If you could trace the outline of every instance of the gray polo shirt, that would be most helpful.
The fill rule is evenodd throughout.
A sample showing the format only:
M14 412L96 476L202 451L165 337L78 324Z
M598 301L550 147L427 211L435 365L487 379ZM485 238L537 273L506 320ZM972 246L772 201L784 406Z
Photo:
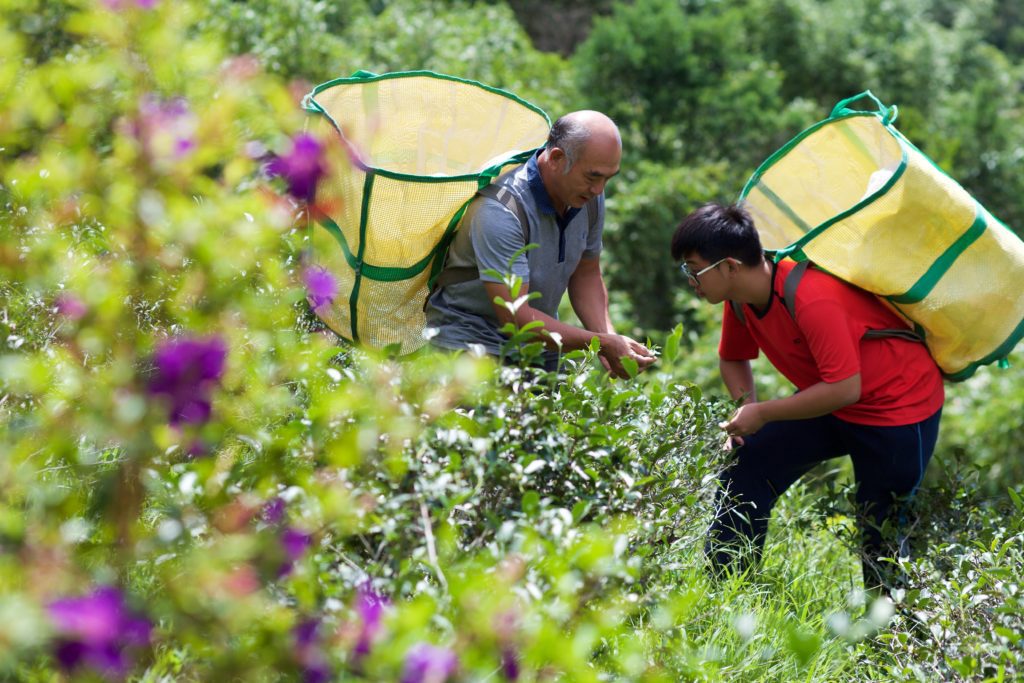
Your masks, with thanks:
M524 164L494 181L513 193L529 220L529 241L540 245L509 263L513 254L524 246L523 230L515 213L496 200L479 196L470 204L449 250L446 267L476 267L481 274L479 278L439 288L429 299L426 311L427 326L438 330L430 343L446 349L465 349L470 344L481 344L489 354L500 355L506 337L500 333L494 310L481 281L501 282L501 279L482 272L489 269L520 276L529 286L529 292L539 292L542 296L529 302L532 307L556 318L560 302L581 258L598 258L602 247L601 239L604 219L604 196L599 196L597 204L598 217L591 231L586 208L570 210L560 219L551 203L538 169L536 155Z

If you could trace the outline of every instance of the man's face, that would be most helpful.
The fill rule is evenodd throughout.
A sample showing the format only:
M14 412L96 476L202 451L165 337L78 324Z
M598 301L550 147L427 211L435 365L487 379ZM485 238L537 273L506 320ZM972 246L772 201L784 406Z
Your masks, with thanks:
M712 263L697 254L690 254L685 259L681 268L690 286L695 290L696 294L714 305L726 299L728 283L725 270L730 266L730 259L726 258Z
M559 158L561 166L555 180L557 185L555 198L569 207L581 208L591 199L603 192L608 181L620 171L621 149L617 139L609 136L593 136L584 146L577 161L573 164L568 173L561 172L568 161L563 152Z

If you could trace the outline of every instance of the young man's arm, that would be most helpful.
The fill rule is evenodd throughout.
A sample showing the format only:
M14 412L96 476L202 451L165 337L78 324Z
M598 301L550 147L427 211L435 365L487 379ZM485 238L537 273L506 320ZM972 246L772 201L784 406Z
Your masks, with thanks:
M721 377L732 399L737 400L743 397L743 404L756 402L756 390L750 361L746 360L735 361L720 359L719 363Z
M730 436L742 436L753 434L766 424L773 421L806 419L825 415L857 402L861 394L861 381L860 372L836 383L820 382L791 396L761 402L747 403L740 407L735 414L723 427Z

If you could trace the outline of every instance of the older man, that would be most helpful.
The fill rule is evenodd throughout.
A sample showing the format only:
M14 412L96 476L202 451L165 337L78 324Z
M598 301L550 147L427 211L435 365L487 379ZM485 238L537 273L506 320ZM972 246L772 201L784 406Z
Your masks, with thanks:
M597 337L603 363L617 377L628 375L621 359L630 357L643 369L655 360L645 345L615 332L608 313L608 297L600 266L601 239L604 220L604 187L620 171L621 141L616 125L606 116L596 111L579 111L562 116L553 124L546 146L522 166L500 177L486 196L477 196L469 208L449 251L447 264L427 305L427 325L438 330L431 343L444 349L463 349L478 343L489 353L504 359L514 355L500 329L510 321L521 327L535 320L544 323L540 336L549 348L544 364L551 369L557 360L557 351L585 348ZM493 300L513 301L507 282L485 271L508 272L523 280L519 296L531 291L541 294L512 310ZM557 310L566 290L582 328L558 321ZM519 253L527 243L539 245L524 253Z

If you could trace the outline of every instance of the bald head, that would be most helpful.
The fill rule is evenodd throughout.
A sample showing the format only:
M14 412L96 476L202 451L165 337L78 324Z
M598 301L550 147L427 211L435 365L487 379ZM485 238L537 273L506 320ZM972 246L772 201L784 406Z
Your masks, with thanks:
M604 148L613 146L621 150L621 138L615 123L605 114L591 110L582 110L563 115L552 125L545 148L550 151L555 148L561 149L565 155L567 163L562 172L568 173L576 161L580 158L585 147L592 143Z

